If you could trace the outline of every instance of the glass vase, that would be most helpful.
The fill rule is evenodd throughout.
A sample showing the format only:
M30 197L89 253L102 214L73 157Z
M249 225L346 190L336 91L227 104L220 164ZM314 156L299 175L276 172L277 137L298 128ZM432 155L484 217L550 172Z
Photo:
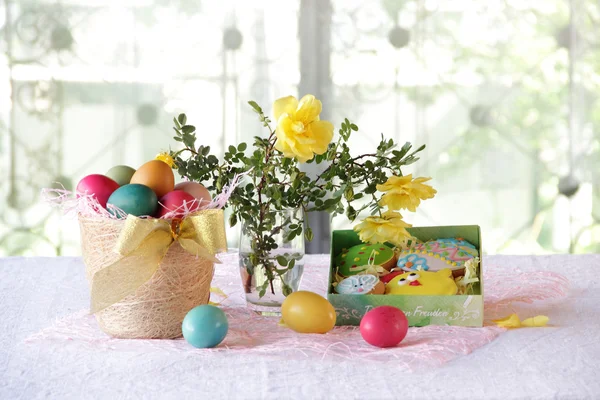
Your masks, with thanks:
M247 304L249 308L264 315L279 315L281 311L281 306L287 295L298 290L304 269L304 257L305 253L303 223L303 214L301 209L268 212L261 223L258 219L243 222L240 237L239 262L241 278ZM260 238L269 237L269 247L277 246L266 251L261 251Z

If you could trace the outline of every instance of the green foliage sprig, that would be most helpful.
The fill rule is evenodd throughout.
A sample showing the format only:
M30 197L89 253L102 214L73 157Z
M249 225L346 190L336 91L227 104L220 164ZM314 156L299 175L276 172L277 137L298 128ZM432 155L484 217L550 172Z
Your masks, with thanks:
M221 162L211 151L209 146L197 145L198 138L195 126L187 124L187 117L183 113L174 119L175 141L181 142L184 148L171 154L175 160L180 175L192 181L202 182L211 192L220 192L225 185L230 185L237 174L248 173L247 181L235 188L227 204L232 210L229 222L232 227L243 220L245 233L252 237L252 253L250 257L251 268L264 268L268 281L258 288L262 297L268 288L274 294L273 281L294 267L296 258L282 256L272 259L270 255L277 245L274 237L284 231L286 240L291 240L304 233L306 240L312 240L313 234L306 220L287 220L277 223L276 215L280 210L301 209L304 213L314 211L325 211L333 215L344 214L353 222L361 212L368 209L371 214L381 213L376 185L386 182L388 175L402 176L401 168L419 160L417 154L424 149L424 145L412 151L412 144L407 142L399 150L393 139L386 139L382 136L375 152L353 156L348 143L353 133L359 130L358 126L347 119L342 122L338 132L338 138L329 144L326 152L316 156L306 163L326 164L319 175L312 177L301 170L296 159L286 157L274 147L278 138L270 120L256 102L250 101L250 105L267 131L267 138L255 136L251 148L245 143L229 146ZM282 279L284 295L292 291Z

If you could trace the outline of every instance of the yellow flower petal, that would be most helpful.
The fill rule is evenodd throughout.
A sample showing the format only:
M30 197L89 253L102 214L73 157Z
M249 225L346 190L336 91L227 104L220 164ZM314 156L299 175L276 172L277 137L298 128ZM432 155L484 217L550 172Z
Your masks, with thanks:
M540 315L534 317L528 318L521 322L521 325L525 327L542 327L546 326L549 320L548 316Z
M354 230L359 233L360 240L367 243L378 243L389 242L399 246L411 237L406 228L412 226L403 221L401 214L391 211L387 211L380 216L371 216L364 219L361 223L354 227Z
M332 123L328 121L313 121L310 125L310 129L315 140L315 144L311 147L315 154L322 154L326 152L328 147L331 142L333 138L334 127Z
M502 319L497 320L493 320L494 323L500 327L509 328L517 328L521 327L521 323L519 318L516 314L512 314Z
M423 183L432 179L421 177L412 179L412 174L405 176L392 176L383 184L377 185L377 190L385 193L380 200L380 205L393 210L407 209L413 213L420 204L421 200L429 199L434 197L437 191L430 186Z
M295 119L308 123L317 120L320 114L322 109L322 105L321 101L317 100L313 95L305 95L299 102L295 116Z
M273 105L273 115L277 123L280 117L284 114L293 114L296 110L298 106L298 100L293 96L289 96L280 98L275 101Z

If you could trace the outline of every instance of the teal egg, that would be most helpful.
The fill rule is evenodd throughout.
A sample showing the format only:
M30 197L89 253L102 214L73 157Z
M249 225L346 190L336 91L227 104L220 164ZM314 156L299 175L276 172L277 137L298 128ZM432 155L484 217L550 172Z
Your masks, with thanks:
M117 165L119 166L112 167L105 175L113 180L119 184L119 186L123 186L129 184L133 175L137 171L129 166L123 165Z
M158 200L156 195L152 189L144 185L138 184L127 184L114 191L106 203L119 208L128 214L138 216L151 216L155 214L158 209Z
M182 332L186 341L193 346L199 348L211 348L216 346L222 342L226 336L228 331L228 321L224 312L218 307L211 305L202 305L194 308L188 312L183 321L182 326Z

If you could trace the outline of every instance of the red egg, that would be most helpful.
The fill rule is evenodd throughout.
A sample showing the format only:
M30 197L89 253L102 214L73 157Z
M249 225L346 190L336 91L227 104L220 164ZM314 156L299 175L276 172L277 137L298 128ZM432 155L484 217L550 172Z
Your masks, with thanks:
M113 180L103 175L97 174L85 176L78 184L76 190L77 193L82 194L94 195L94 196L102 207L106 208L106 203L113 192L119 188L119 184Z
M208 190L204 186L196 182L187 181L176 184L174 190L181 190L186 192L190 194L195 198L201 201L201 207L211 202L212 200L211 196Z
M184 216L187 210L194 211L198 209L200 205L200 201L190 194L181 190L175 190L168 193L159 200L160 205L157 217L162 218L168 213L175 211L174 215L169 215L169 218L180 218Z
M408 329L408 321L405 315L400 309L390 306L380 306L371 310L364 315L360 324L360 331L363 338L366 342L374 346L384 348L389 347L393 347L400 343L406 336Z

